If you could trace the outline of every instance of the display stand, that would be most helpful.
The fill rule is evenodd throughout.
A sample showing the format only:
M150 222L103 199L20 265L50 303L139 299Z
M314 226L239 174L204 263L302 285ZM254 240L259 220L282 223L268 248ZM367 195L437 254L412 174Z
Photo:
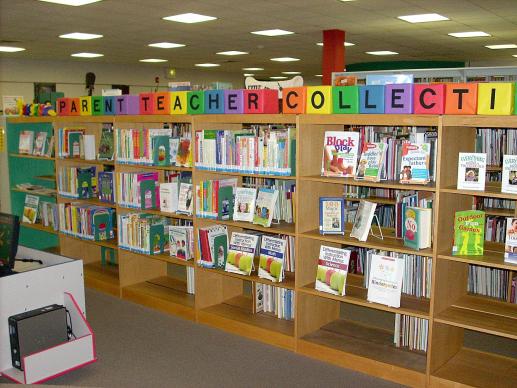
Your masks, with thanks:
M83 263L79 260L73 260L60 256L23 247L19 247L18 257L40 259L45 264L40 268L0 278L0 345L0 370L2 375L16 382L24 384L40 383L96 361L94 335L85 317L84 285L83 278ZM29 355L23 358L24 372L12 367L9 340L8 317L17 314L52 304L64 305L69 312L74 334L76 338L65 343L40 352Z

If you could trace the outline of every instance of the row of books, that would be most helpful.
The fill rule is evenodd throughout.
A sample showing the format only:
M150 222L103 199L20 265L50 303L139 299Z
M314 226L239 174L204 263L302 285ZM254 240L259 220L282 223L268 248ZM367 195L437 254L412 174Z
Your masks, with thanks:
M494 298L504 301L506 301L507 297L509 276L507 270L486 267L474 265L468 265L468 278L467 289L469 293L477 294Z
M516 204L515 200L495 198L478 197L474 197L474 205L475 209L479 210L483 210L487 208L494 209L492 208L503 209L514 210Z
M52 136L49 137L48 133L44 131L36 132L28 130L24 130L19 133L18 154L19 154L49 157L49 159L54 154L54 137Z
M138 209L157 209L160 202L159 179L159 174L155 171L145 171L143 172L125 172L119 173L117 177L116 194L116 202L121 206Z
M166 166L174 166L191 167L190 145L191 141L191 135L190 126L185 126L178 136L173 136L173 128L147 129L122 129L120 128L116 130L116 147L117 163L143 165Z
M70 166L59 166L57 169L57 179L58 193L62 196L70 198L81 198L79 199L93 198L97 196L97 176L96 174L97 170L96 166L86 166L82 167Z
M114 153L113 131L111 123L105 123L102 128L98 145L97 144L95 134L88 134L85 128L73 127L58 128L58 137L57 152L59 158L74 158L88 160L112 160Z
M502 166L503 160L503 155L517 155L517 129L495 128L476 128L476 153L486 153L487 157L487 164L491 166Z
M507 222L507 217L491 216L486 216L485 227L485 232L484 236L486 241L498 242L499 243L504 243L506 238Z
M129 213L127 214L119 214L117 222L118 228L118 244L119 248L131 251L150 255L161 254L169 250L169 237L165 233L165 229L169 224L169 220L165 217L144 213Z
M195 168L216 171L227 171L245 173L255 173L277 175L293 175L295 171L295 127L286 127L257 125L237 131L227 130L196 130L195 135Z
M293 290L255 282L255 313L263 312L268 313L273 313L277 318L287 320L293 320L295 311L295 291Z
M393 342L396 347L405 347L411 350L415 350L425 352L427 352L428 337L429 331L429 321L426 319L415 317L399 314L395 314L395 323L394 338Z
M41 201L39 207L39 219L41 220L41 224L45 227L50 227L55 231L59 231L59 217L57 205L56 203L49 202L45 201Z
M169 243L169 250L170 256L173 256L179 259L188 261L194 258L194 234L192 225L168 225L165 229L166 239L168 235ZM166 251L167 249L167 243L163 250Z
M60 232L83 239L99 241L112 239L114 237L113 226L113 220L114 214L113 209L96 206L80 203L59 203L58 206Z

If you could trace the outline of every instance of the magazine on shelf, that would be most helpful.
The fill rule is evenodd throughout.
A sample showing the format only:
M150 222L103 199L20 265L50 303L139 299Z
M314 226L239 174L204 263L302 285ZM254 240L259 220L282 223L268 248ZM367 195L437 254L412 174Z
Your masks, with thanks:
M401 294L402 288L402 280L404 272L404 259L400 258L378 255L373 253L372 257L370 270L369 274L367 299L368 301L383 304L392 307L400 307Z
M345 295L345 288L351 253L350 250L332 247L321 245L318 261L317 273L315 285L316 290L342 296Z
M259 265L258 272L258 276L272 281L273 282L281 282L284 277L284 264L287 241L284 239L263 235L261 239Z
M354 177L356 173L357 162L359 146L359 132L331 131L325 131L322 162L321 175L333 177Z
M487 158L486 153L459 153L458 166L457 189L470 190L475 190L484 191L485 189L486 170Z

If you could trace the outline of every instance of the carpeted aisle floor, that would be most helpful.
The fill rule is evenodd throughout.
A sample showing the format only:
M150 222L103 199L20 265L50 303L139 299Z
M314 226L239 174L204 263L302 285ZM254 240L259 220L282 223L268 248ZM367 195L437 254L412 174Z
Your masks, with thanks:
M96 336L98 362L48 382L53 385L100 387L300 387L373 387L378 388L398 387L399 385L314 360L277 348L174 317L91 290L87 290L87 314ZM6 379L0 378L0 383L9 383Z

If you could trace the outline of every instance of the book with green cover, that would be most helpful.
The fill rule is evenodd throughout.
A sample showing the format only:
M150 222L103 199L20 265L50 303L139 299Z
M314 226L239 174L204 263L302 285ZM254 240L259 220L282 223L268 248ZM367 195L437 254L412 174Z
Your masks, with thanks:
M111 224L110 213L107 209L105 210L99 209L95 211L92 217L93 228L94 236L94 240L96 241L109 240L112 236L112 229Z
M77 173L78 187L78 197L82 199L90 198L93 196L93 192L92 175L90 169L79 169Z
M153 255L154 254L159 254L163 253L164 249L165 240L164 231L164 224L154 224L149 227L149 244L150 250L149 254Z
M170 145L168 136L156 136L152 138L153 145L152 150L153 164L157 166L170 166Z
M214 264L216 268L220 268L224 269L226 264L226 260L228 249L228 238L227 234L221 234L214 237L213 243L214 259Z
M464 255L468 256L483 255L484 251L484 240L485 218L485 214L483 211L473 210L469 210L465 211L459 211L455 213L454 228L454 244L452 252L453 255Z
M156 198L156 181L149 179L140 181L140 189L141 209L157 209Z
M33 195L26 195L25 200L22 218L22 222L30 223L31 224L35 224L37 219L38 214L39 202L39 196Z
M68 144L69 156L73 158L79 158L80 156L80 145L82 133L80 132L69 132L68 135Z
M218 211L217 218L220 220L229 220L233 214L233 186L225 186L219 188L218 193Z
M102 128L102 131L99 144L98 153L98 160L112 160L114 152L114 134L112 128Z

